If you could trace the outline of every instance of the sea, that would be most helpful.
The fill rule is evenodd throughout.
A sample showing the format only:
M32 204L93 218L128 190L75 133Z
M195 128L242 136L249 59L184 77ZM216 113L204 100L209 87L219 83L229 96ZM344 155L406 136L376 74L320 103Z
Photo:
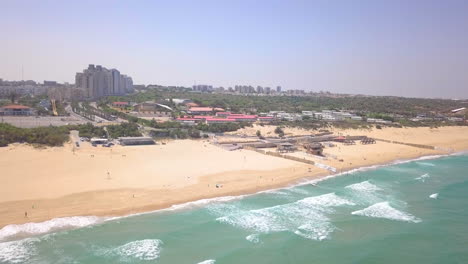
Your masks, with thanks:
M262 192L250 195L203 200L175 206L168 209L130 216L109 218L88 216L60 218L40 223L7 226L0 230L0 263L185 263L189 264L288 263L361 263L445 263L468 263L468 156L463 154L449 156L420 158L416 160L357 170L337 175L318 181L303 182L294 186Z

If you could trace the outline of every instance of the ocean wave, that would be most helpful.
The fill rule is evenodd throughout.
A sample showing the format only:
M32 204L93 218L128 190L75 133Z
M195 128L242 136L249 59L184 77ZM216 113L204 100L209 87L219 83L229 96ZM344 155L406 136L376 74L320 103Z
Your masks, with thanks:
M296 202L299 204L305 204L309 206L316 206L326 208L331 207L335 207L347 205L348 205L352 206L356 204L346 199L342 198L338 196L334 193L329 193L327 194L305 198Z
M246 240L253 243L257 244L261 242L260 241L259 234L251 234L247 236L246 235Z
M146 239L140 240L130 242L108 251L107 254L112 256L116 255L124 259L152 260L158 259L160 255L162 245L162 241L158 239Z
M439 195L438 193L433 193L435 194L431 194L429 197L433 199L437 199Z
M328 238L328 235L334 231L334 230L333 226L329 225L324 225L313 223L309 223L298 227L296 231L294 232L295 234L303 237L308 239L321 241Z
M16 224L8 225L0 229L0 241L12 238L19 236L29 236L43 234L59 230L66 229L75 228L79 228L96 224L102 222L105 218L94 216L74 216L76 217L71 217L55 218L47 221L35 223L35 222L28 223L22 224Z
M364 181L362 182L345 186L345 188L357 191L367 192L371 192L380 191L383 190L377 186L373 184L368 181Z
M437 166L435 164L427 162L416 162L417 164L425 166L430 166L432 167Z
M431 176L427 173L426 173L414 179L422 182L424 182Z
M0 243L0 263L26 263L36 254L36 250L35 243L40 240L36 238L28 238L22 240L12 241Z
M422 221L420 219L408 213L403 212L396 209L390 206L389 202L381 202L370 206L364 209L352 212L353 215L357 215L375 218L381 218L399 221L403 221L417 223Z
M286 231L292 232L309 239L318 240L322 240L327 237L335 229L326 214L334 212L333 207L344 206L346 205L351 206L355 204L332 193L317 196L305 198L292 203L285 204L253 210L242 210L238 207L232 208L232 212L226 212L227 215L217 218L216 220L236 227L261 233L268 233Z
M206 260L198 263L196 264L214 264L216 261L212 259L208 259L210 260Z

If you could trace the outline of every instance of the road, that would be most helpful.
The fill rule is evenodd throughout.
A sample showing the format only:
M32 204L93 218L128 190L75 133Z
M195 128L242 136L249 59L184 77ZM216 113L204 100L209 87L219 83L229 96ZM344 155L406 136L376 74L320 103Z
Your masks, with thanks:
M73 112L72 108L70 104L69 104L65 107L65 111L70 114L70 116L82 121L89 122L93 123L93 122L79 115L74 112Z

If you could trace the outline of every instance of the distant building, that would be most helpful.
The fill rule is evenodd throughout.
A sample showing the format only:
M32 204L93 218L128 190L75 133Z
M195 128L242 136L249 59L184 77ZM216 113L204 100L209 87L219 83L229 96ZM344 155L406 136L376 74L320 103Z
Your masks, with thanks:
M159 114L162 116L169 116L172 111L172 109L168 106L156 103L150 102L143 102L145 103L141 103L134 106L134 110L140 113L148 113Z
M190 107L188 111L189 114L196 115L203 115L210 114L218 112L224 112L225 110L221 108L205 107Z
M104 96L115 95L124 95L128 93L132 93L134 91L132 78L122 74L116 69L108 69L99 65L96 66L92 64L90 64L87 69L86 69L81 72L76 73L75 78L75 84L76 88L83 88L86 92L86 97L96 99Z
M213 86L211 85L207 85L201 84L199 85L193 85L193 91L206 92L212 92L213 90Z
M60 85L55 81L48 81L44 80L43 84L46 86L55 86Z
M118 108L123 109L129 106L129 103L127 102L114 102L113 101L112 106Z
M35 114L35 110L34 109L27 106L21 105L14 104L10 105L4 106L0 108L0 115L5 116L30 116Z
M282 89L282 87L281 86L277 86L276 88L276 92L279 93L281 93Z

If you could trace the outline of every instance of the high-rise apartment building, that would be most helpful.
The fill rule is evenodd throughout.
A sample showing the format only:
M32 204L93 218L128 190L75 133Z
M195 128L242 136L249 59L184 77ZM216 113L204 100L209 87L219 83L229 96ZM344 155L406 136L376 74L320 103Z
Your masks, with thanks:
M83 72L76 73L75 80L75 85L77 88L81 88L85 90L85 96L89 98L99 98L104 96L117 95L122 95L133 92L133 82L131 77L124 75L120 74L119 70L113 69L110 70L100 65L96 65L90 64L87 69L83 70Z

